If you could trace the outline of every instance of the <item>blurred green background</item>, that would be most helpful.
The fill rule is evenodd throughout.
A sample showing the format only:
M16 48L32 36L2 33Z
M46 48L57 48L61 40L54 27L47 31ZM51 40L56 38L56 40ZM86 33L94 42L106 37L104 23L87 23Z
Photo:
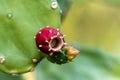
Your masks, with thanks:
M120 32L120 0L73 0L58 0L63 11L62 16L62 21L61 30L64 34L68 35L66 37L67 42L75 47L81 51L78 57L71 63L63 65L59 65L53 64L45 60L39 64L39 65L36 70L37 80L120 80Z
M63 23L62 27L62 31L68 36L66 37L69 42L72 42L77 41L81 44L86 45L92 47L96 47L104 49L111 53L115 53L115 54L120 52L119 46L120 44L120 0L74 0L74 2L69 11L66 18Z
M30 78L29 77L33 76L33 73L29 75L27 75L26 80L120 80L120 0L58 0L59 3L62 10L62 20L61 31L68 36L65 38L67 42L81 51L79 55L77 56L73 62L67 64L61 65L54 64L47 61L46 59L39 63L34 73L34 77ZM21 80L22 79L18 77L18 79L11 78L11 79L12 80L16 80L20 79ZM3 77L4 73L0 76Z

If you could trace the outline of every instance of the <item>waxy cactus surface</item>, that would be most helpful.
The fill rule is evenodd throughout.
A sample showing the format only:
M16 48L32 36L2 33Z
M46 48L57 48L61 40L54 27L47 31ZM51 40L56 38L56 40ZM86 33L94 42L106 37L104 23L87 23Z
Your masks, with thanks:
M15 75L21 73L32 71L35 66L44 56L36 47L36 44L34 40L34 36L35 36L39 29L47 26L51 26L55 28L58 28L60 25L60 12L59 7L56 1L57 0L0 0L0 71L1 71ZM54 6L53 4L54 2Z

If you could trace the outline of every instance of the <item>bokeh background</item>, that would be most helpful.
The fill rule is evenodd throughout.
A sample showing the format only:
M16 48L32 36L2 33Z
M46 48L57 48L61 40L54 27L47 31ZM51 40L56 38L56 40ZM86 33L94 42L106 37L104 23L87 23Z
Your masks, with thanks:
M66 18L63 23L62 30L67 36L68 41L72 42L77 41L81 44L94 47L98 47L104 49L109 52L112 53L119 53L120 51L119 47L120 43L120 0L74 0L72 5L66 17Z

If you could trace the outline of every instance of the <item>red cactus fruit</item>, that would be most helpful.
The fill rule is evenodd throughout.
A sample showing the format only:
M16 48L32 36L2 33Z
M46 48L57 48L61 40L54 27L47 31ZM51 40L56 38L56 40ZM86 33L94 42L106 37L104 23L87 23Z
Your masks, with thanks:
M60 52L62 47L66 44L64 40L64 35L59 32L59 30L51 27L47 27L40 29L35 38L36 44L38 48L39 49L43 52L47 54L51 54L52 56L53 52Z

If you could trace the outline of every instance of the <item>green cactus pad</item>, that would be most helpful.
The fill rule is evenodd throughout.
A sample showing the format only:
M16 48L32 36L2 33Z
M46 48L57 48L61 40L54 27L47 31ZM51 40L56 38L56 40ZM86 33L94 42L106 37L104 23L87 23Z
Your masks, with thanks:
M64 64L68 62L66 54L66 49L64 48L63 47L62 52L56 52L51 55L50 55L46 58L51 62L57 64Z
M44 27L49 26L57 28L60 26L60 12L59 8L57 4L53 6L51 5L52 3L53 2L57 0L0 0L0 71L6 72L7 73L16 74L32 71L35 66L44 56L36 47L35 40L34 42L34 37L39 30L39 29Z

